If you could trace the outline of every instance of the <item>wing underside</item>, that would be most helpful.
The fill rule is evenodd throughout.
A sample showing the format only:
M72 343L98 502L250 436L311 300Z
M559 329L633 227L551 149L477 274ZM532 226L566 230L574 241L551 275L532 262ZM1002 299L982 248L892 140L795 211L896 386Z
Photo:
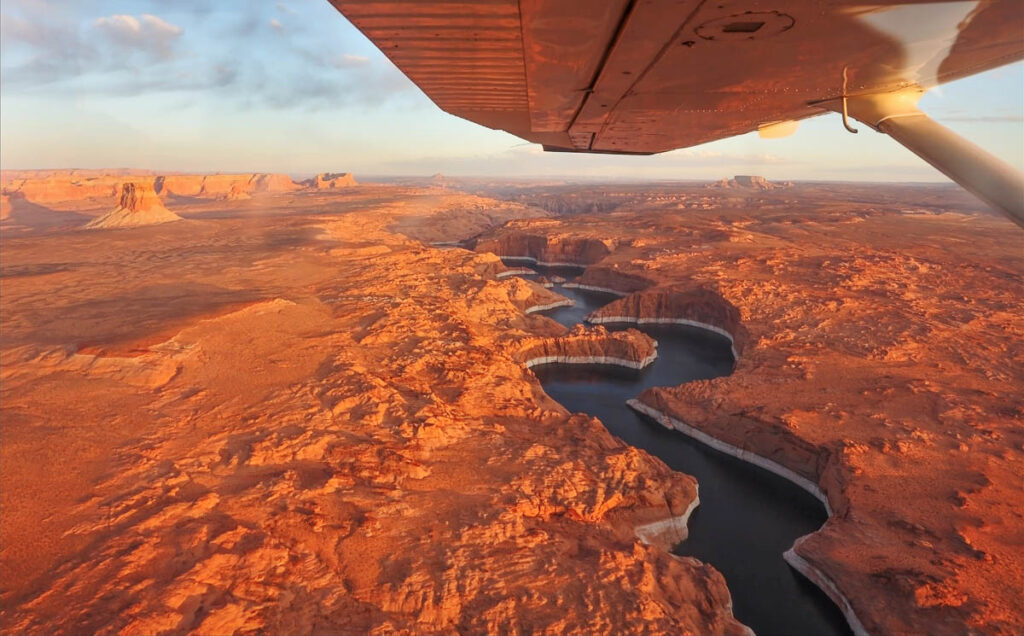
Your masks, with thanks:
M1018 0L977 0L946 2L854 2L815 0L763 2L744 0L502 0L438 1L332 0L333 4L442 109L458 116L554 148L587 152L656 153L744 133L772 124L805 118L825 112L818 103L846 95L883 93L911 86L929 87L1024 58L1024 13Z

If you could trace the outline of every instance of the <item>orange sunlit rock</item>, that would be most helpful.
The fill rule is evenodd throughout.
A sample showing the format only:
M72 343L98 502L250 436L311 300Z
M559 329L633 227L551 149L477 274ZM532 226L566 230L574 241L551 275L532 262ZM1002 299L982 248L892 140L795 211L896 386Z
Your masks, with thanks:
M823 529L798 542L791 561L820 583L831 579L868 633L1015 634L1024 630L1024 553L1019 542L1024 528L1024 405L1019 398L1024 382L1024 255L1019 228L978 208L964 193L941 187L832 186L800 185L743 196L669 186L648 188L616 212L512 223L479 240L478 246L508 255L538 256L571 235L578 251L558 250L559 260L593 263L587 244L614 244L610 254L587 268L578 284L627 294L592 314L592 320L626 317L630 321L692 320L722 329L738 343L739 360L732 376L645 391L636 403L669 426L709 434L740 453L756 454L821 488L833 512Z
M158 224L182 220L179 216L168 210L159 199L150 184L145 182L127 182L122 185L118 205L115 209L89 222L85 227L91 229L133 227Z
M4 440L0 447L1 623L4 633L162 632L373 633L523 632L613 634L636 627L659 633L744 634L733 615L726 581L712 567L667 553L673 535L644 532L689 510L697 491L693 479L613 437L593 418L571 414L547 397L523 360L530 350L642 359L654 352L649 337L594 328L572 331L529 309L565 299L541 286L511 276L495 255L428 247L429 241L463 241L515 218L541 218L547 213L533 207L433 188L365 185L335 190L272 193L242 201L167 195L165 206L188 222L137 227L117 232L63 232L101 214L103 202L77 201L50 207L13 199L13 215L4 221L0 399Z
M351 173L320 173L308 182L311 188L319 189L334 189L351 187L358 185Z

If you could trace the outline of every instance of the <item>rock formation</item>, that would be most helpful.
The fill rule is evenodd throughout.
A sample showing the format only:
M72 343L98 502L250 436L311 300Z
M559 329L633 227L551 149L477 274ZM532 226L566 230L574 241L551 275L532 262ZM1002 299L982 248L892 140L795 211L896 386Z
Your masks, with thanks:
M119 196L121 184L127 181L152 188L160 196L194 197L216 199L243 198L247 195L262 193L291 192L301 188L288 175L259 173L251 174L184 175L176 174L155 176L147 171L71 171L4 171L1 179L3 192L7 194L18 193L30 202L47 205L54 203L81 201Z
M578 241L616 240L616 249L576 279L581 284L633 294L594 313L597 319L615 313L635 318L684 316L717 325L737 336L737 318L749 332L732 376L646 390L633 404L665 425L784 475L825 500L832 515L823 528L798 541L785 558L835 599L853 624L869 633L1016 634L1024 632L1024 597L1020 586L1004 583L1024 580L1024 559L1017 539L1024 531L1019 469L1024 463L1024 411L1017 396L1024 381L1024 317L1015 308L1024 293L1020 231L1004 221L978 212L970 203L954 203L947 188L795 186L784 199L763 201L756 211L719 204L710 211L652 209L605 217L599 215L550 220L520 228L504 228L478 242L503 246L557 240L573 232ZM930 214L905 216L899 202L920 199ZM699 287L704 299L689 297ZM914 234L913 246L902 238Z
M351 173L320 173L308 182L309 186L318 190L326 190L339 189L351 187L358 185Z
M77 176L69 176L58 173L41 177L21 176L25 173L8 173L3 184L3 192L9 195L16 194L33 203L46 204L65 201L74 201L88 199L103 199L116 196L124 177L107 175L81 177ZM143 182L147 179L143 177L139 182Z
M601 326L589 328L583 325L576 325L563 337L524 340L515 357L528 367L551 363L576 364L605 364L637 369L641 369L652 363L657 356L656 343L650 336L634 329L611 332Z
M739 309L716 293L704 288L666 287L636 292L602 307L586 318L590 323L678 324L704 328L720 334L732 342L734 357L739 358L746 344L749 335L741 321Z
M439 211L434 193L384 187L362 206L304 214L326 197L304 190L267 208L279 219L243 214L224 222L196 222L189 232L164 232L158 245L147 232L4 237L0 400L3 526L0 631L13 634L162 633L498 634L746 633L733 614L725 579L706 563L672 556L654 528L689 511L696 494L695 481L612 436L596 419L570 413L549 398L518 356L524 341L566 337L566 347L538 345L541 354L619 355L636 361L652 353L649 339L629 343L596 334L573 342L563 326L524 309L556 295L526 281L495 280L496 256L428 247L389 229L417 214L425 227ZM451 194L452 210L469 209L485 200ZM179 200L176 209L206 211L211 202ZM492 201L492 210L512 215L531 209Z
M723 179L708 186L714 188L743 189L765 191L791 186L791 183L774 183L761 176L745 175L737 175L732 179Z
M608 255L615 245L614 239L604 239L600 240L576 237L568 233L562 234L543 231L551 227L552 221L536 220L538 221L514 221L491 235L476 242L475 249L480 252L491 252L501 256L523 258L541 265L587 265L599 261ZM532 228L538 228L538 232L533 232Z
M239 183L234 183L231 187L230 191L225 195L222 198L226 200L237 200L250 199L251 195L246 191L243 185Z
M127 182L122 185L118 206L109 212L89 222L85 227L89 229L99 229L122 228L159 224L182 220L181 217L168 210L159 199L151 185L145 182Z
M162 196L171 195L182 197L233 199L245 198L254 194L263 193L292 192L300 188L288 175L282 174L251 173L247 174L183 175L165 175L156 177L154 184L155 191Z

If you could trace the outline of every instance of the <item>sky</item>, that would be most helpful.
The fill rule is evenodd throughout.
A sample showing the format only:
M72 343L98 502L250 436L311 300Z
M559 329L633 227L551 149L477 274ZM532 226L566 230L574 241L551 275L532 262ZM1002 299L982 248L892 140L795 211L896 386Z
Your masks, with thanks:
M446 174L463 176L682 179L715 179L734 174L760 174L772 179L811 180L942 181L944 177L890 139L863 127L860 135L847 134L835 113L804 121L794 135L783 139L760 139L755 133L649 157L626 157L548 153L509 134L488 129L442 112L325 0L238 2L127 0L1 0L0 16L0 165L3 169L132 167L168 172L283 172L298 176L327 171L369 176ZM939 87L925 96L920 105L931 116L1020 169L1024 169L1024 64L1018 63Z

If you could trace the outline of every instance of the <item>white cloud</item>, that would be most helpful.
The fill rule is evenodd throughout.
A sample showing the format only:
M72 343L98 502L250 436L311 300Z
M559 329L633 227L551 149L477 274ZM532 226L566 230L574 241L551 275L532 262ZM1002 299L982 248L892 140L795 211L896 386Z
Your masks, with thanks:
M108 38L110 42L120 47L147 52L159 58L169 58L173 56L173 48L176 42L184 32L182 28L151 14L143 14L138 17L122 14L116 14L111 16L101 17L94 21L93 26Z
M337 68L353 68L365 66L369 63L369 57L350 54L342 54L334 60L333 65Z

